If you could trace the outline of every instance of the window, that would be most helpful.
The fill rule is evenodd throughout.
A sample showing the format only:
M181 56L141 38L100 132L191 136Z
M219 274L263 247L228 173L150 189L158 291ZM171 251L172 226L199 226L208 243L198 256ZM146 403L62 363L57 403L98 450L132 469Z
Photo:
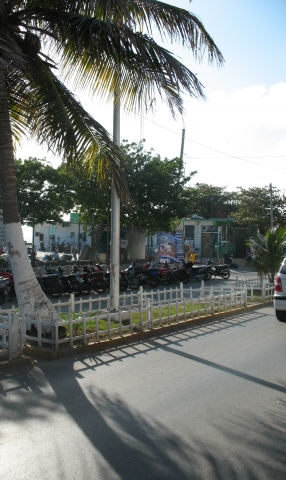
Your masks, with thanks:
M194 225L185 225L185 235L186 239L191 240L195 239L194 238Z

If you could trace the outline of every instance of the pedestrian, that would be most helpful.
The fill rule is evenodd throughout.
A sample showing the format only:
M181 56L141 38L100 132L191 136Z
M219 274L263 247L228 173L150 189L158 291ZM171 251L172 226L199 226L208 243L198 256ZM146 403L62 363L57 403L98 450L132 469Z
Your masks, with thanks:
M68 243L70 253L72 253L72 245L73 245L75 244L72 237L70 236L67 241L67 245Z

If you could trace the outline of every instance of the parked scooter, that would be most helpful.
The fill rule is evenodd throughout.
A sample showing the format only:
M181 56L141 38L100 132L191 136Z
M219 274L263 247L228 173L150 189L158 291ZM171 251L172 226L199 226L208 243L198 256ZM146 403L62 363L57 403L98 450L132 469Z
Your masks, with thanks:
M63 293L63 289L60 283L60 278L57 272L55 273L50 273L47 268L47 274L45 275L40 275L36 276L37 279L43 291L48 295L49 295L54 298L59 298Z
M8 279L4 277L0 277L0 305L2 305L9 296L9 281Z
M150 287L154 288L158 287L159 283L158 273L159 269L160 268L149 268L153 266L145 264L145 266L138 264L137 261L133 261L130 267L131 267L131 274L133 277L133 281L136 277L138 282L139 280L139 286L144 284L148 284Z
M189 273L189 276L190 280L193 279L202 281L202 280L206 281L210 280L211 276L211 266L207 264L208 265L194 265L193 262L189 262L185 264L185 265Z
M12 301L13 297L16 297L14 282L12 271L10 268L6 268L5 270L0 270L0 276L9 281L6 289L6 294L8 291L8 300L11 301Z
M82 280L81 284L82 290L82 294L84 295L88 295L90 294L92 289L92 285L90 281L89 280L89 273L87 272L81 272L77 266L75 265L73 265L71 273L76 275Z
M97 292L102 294L108 289L110 289L110 272L105 271L98 263L94 267L90 267L86 266L83 267L83 271L88 274L88 280L91 284L91 288ZM128 287L128 282L125 276L120 273L119 279L120 281L120 291L125 291Z
M63 293L72 293L76 296L78 296L82 294L82 284L83 280L76 274L74 274L64 275L64 271L63 267L59 266L58 270L60 277L60 283L63 289Z
M228 279L230 276L229 264L216 265L210 260L208 260L207 263L211 268L210 272L212 277L216 277L218 276L224 279Z

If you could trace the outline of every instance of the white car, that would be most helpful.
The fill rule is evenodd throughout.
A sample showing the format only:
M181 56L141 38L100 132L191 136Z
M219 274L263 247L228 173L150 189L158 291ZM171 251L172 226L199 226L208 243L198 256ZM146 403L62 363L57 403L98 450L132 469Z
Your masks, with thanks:
M286 323L286 257L282 263L276 277L274 289L274 305L276 317L279 321Z

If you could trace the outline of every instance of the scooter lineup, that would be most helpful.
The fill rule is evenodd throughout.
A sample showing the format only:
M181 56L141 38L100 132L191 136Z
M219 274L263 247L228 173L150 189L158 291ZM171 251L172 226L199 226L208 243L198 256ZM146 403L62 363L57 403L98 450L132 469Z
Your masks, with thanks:
M132 290L138 290L141 285L147 285L152 288L156 288L160 285L170 285L179 282L185 284L191 281L207 281L214 277L220 277L225 280L230 277L230 270L228 264L216 265L209 259L205 265L195 265L191 261L184 263L179 267L172 267L166 262L162 265L157 265L156 262L147 262L143 265L134 260L127 269L120 271L120 290L125 291L128 287ZM100 265L96 264L95 266L88 265L83 267L82 270L76 265L73 266L71 273L65 275L62 267L55 268L45 267L45 274L36 276L39 283L45 293L53 298L59 298L65 293L69 294L72 293L76 296L87 295L93 291L97 293L101 294L110 289L110 272L104 270ZM7 270L0 272L0 305L16 296L14 286L12 273Z

